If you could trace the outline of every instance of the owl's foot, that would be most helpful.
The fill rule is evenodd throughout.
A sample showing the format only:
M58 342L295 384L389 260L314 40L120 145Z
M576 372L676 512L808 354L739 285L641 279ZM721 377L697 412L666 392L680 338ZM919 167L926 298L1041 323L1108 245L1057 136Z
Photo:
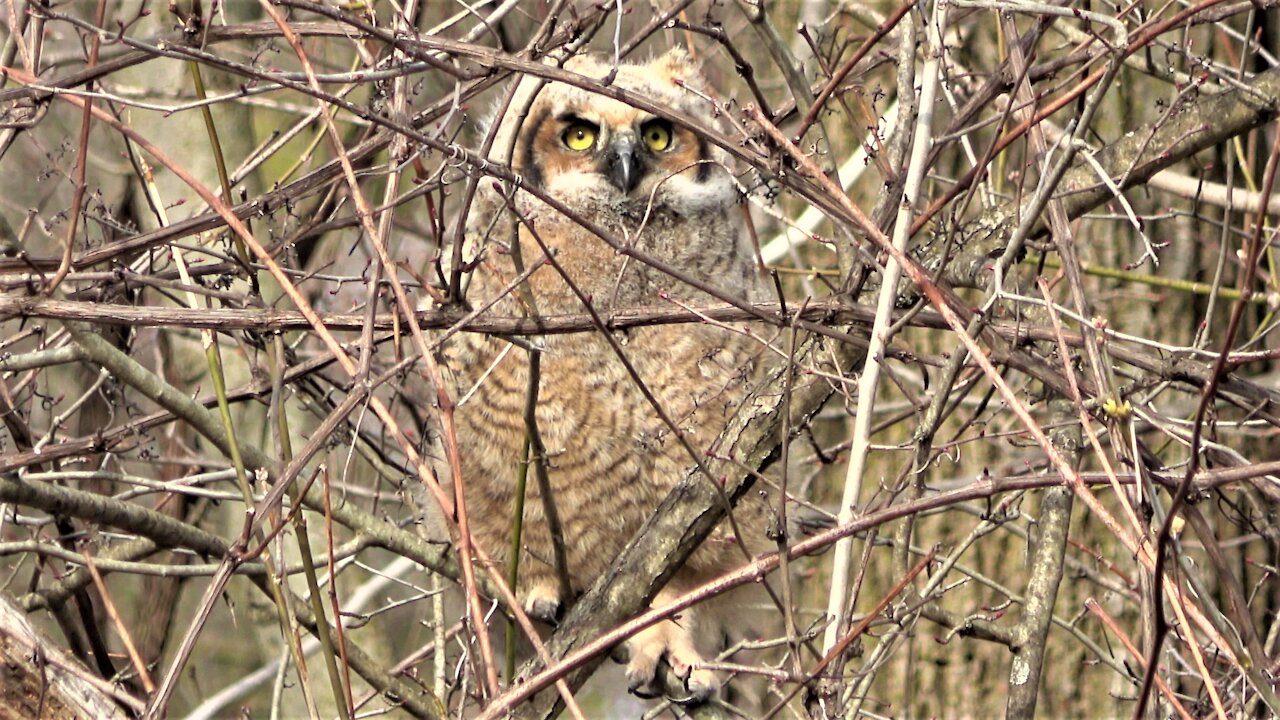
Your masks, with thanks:
M561 605L559 597L553 587L539 585L533 587L526 593L522 604L527 615L531 618L549 624L554 624L557 620Z
M654 687L660 659L665 659L679 679L683 682L687 697L671 699L683 703L700 703L711 697L720 687L719 679L713 671L697 667L704 661L701 655L695 648L689 631L670 621L664 621L642 631L628 641L626 649L629 656L626 671L630 692L642 697L654 697L660 694Z

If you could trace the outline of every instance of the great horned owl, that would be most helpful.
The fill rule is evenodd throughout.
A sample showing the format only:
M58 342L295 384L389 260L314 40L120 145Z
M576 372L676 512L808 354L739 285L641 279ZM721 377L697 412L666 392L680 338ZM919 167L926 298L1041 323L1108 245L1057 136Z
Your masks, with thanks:
M534 186L641 252L739 298L757 298L761 283L754 256L740 226L739 194L720 150L690 130L632 106L577 87L525 78L498 127L491 158L510 162L526 187ZM563 558L571 587L561 588L545 500L531 474L527 485L517 594L531 616L553 620L569 600L597 579L673 486L696 464L644 395L605 336L590 332L529 338L541 356L536 421L546 453L551 500L564 534ZM585 306L565 275L601 314L617 308L712 302L711 297L635 259L628 259L574 220L521 189L505 200L496 188L484 188L471 212L467 242L474 267L466 298L473 308L494 303L492 312L504 316L582 314ZM456 419L473 538L499 563L509 563L515 488L525 434L529 351L498 338L461 334L444 345L443 356L458 404ZM767 356L759 339L703 323L636 328L616 336L634 370L697 454L712 458L716 438L762 375ZM664 656L696 697L705 697L719 687L715 672L694 667L724 634L716 614L696 609L642 632L628 643L628 678L634 690L647 684ZM702 78L685 53L676 49L646 63L619 65L613 85L714 125ZM658 604L743 562L743 548L727 528L721 528L697 551L656 599ZM768 501L757 494L734 514L749 552L764 548ZM580 55L565 68L589 78L606 78L614 66L600 59ZM545 256L539 240L551 249L564 274L545 264L517 286L516 276Z

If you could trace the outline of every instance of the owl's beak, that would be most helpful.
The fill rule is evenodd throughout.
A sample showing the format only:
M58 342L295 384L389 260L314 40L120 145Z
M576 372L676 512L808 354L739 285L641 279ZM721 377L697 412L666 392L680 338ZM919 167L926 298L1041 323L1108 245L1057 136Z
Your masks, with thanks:
M605 165L604 174L613 185L628 195L637 185L641 176L641 170L636 152L634 139L629 137L622 137L613 141L606 150L604 161Z

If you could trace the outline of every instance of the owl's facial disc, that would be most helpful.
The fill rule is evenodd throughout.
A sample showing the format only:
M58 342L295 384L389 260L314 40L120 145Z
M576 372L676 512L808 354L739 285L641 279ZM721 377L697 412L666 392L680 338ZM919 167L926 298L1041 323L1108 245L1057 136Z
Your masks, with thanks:
M602 161L602 174L617 188L625 194L629 194L638 185L643 174L643 167L637 154L635 138L628 134L621 134L611 140L604 153Z

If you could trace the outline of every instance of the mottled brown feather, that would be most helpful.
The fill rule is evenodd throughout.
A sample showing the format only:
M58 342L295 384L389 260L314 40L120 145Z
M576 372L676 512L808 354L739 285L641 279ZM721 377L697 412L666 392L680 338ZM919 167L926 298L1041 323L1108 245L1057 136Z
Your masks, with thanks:
M580 89L552 83L533 96L529 81L500 125L494 159L514 158L517 171L564 204L640 250L735 296L752 299L761 293L755 262L739 226L738 193L719 152L686 129L675 126L666 152L643 152L641 184L626 195L601 174L604 146L654 118L650 114ZM595 332L531 338L542 347L537 424L544 446L554 506L563 526L571 596L586 589L606 568L667 493L695 465L688 452L638 388L605 337ZM529 360L527 351L491 337L465 334L449 339L442 351L455 397L469 396L456 412L467 501L474 539L499 563L508 563L516 476L525 435L524 410ZM633 329L617 336L630 363L697 454L709 458L718 435L775 357L755 338L710 325L687 324ZM628 259L573 221L520 190L511 201L596 309L667 304L666 296L697 304L712 298L638 261ZM479 257L466 298L473 305L490 302L520 272L513 260L512 227L520 225L514 243L527 264L544 255L532 231L522 223L493 222L493 213L510 214L496 191L484 190L470 219L470 254ZM621 66L614 84L713 123L707 101L684 88L705 84L682 52L671 52L646 64ZM528 482L518 589L527 607L544 610L560 596L551 537L538 484ZM679 624L668 623L633 640L629 673L637 684L663 654L677 667L698 661L694 638L719 637L724 629L715 619L688 612ZM541 314L581 313L583 304L558 272L544 265L516 293L499 299L492 312L506 316L528 313L529 299ZM673 578L663 597L694 586L743 562L744 551L725 526L716 531ZM768 548L769 497L754 492L735 513L749 554ZM564 125L577 117L600 126L596 148L575 152L563 143ZM611 66L592 58L578 58L566 67L587 76L604 77ZM690 677L690 690L704 694L715 690L715 676L702 671ZM524 129L514 127L523 103L530 103Z

